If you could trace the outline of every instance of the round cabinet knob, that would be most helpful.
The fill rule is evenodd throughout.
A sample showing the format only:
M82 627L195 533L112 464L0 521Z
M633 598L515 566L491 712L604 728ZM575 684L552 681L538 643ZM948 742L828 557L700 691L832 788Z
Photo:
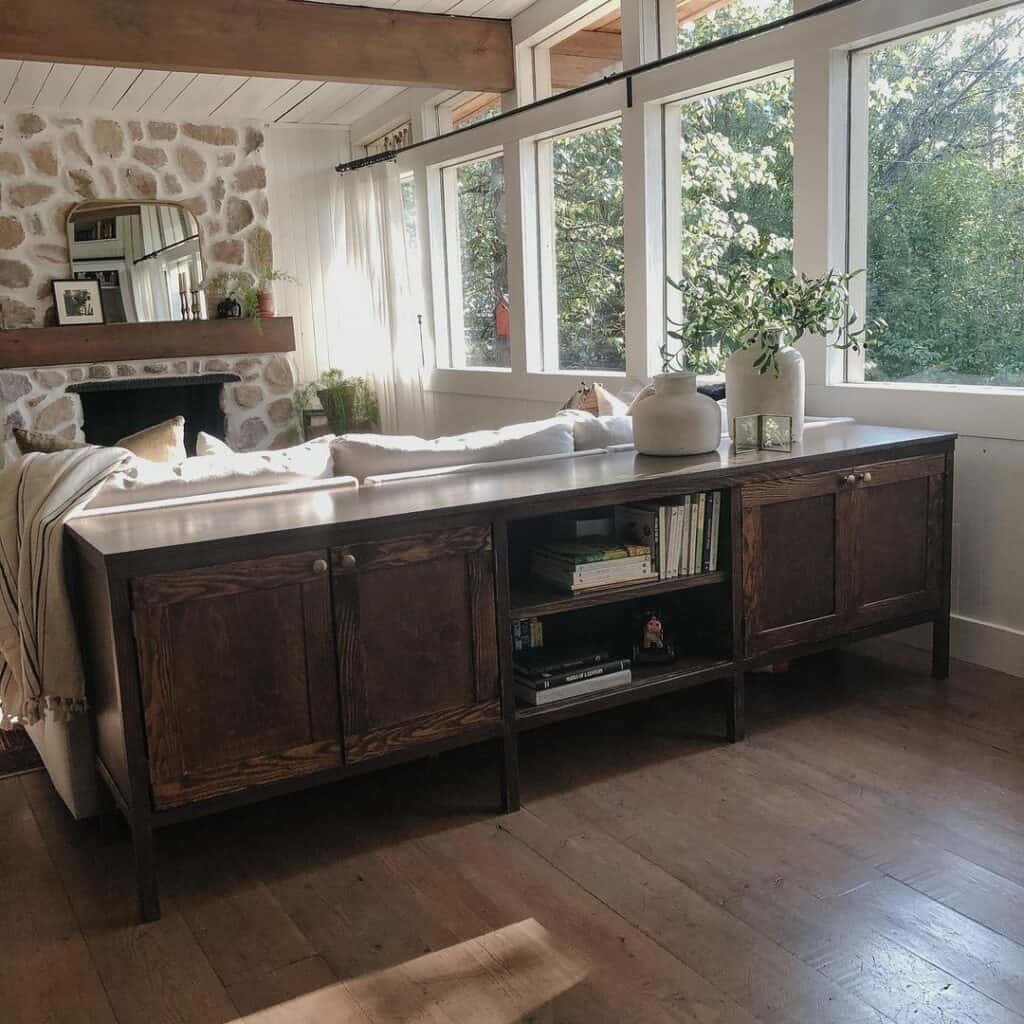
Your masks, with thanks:
M356 557L350 553L345 553L341 559L341 567L347 569L351 569L355 567L357 563Z
M324 559L316 559L312 565L312 572L316 575L322 575L328 572L328 562Z

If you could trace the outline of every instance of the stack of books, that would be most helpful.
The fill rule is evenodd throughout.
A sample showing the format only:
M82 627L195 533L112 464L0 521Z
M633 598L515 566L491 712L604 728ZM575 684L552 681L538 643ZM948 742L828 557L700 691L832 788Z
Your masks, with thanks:
M543 647L543 624L541 619L537 617L522 619L513 621L513 649L516 653Z
M606 690L629 684L632 678L629 659L613 659L607 650L583 652L546 652L540 650L525 654L514 661L514 691L518 700L532 706L541 706L569 698Z
M652 553L652 569L657 578L665 579L716 572L718 567L719 540L722 509L722 492L716 491L685 495L674 502L648 502L616 508L616 525L618 533L632 543L648 543Z
M653 578L651 547L644 544L621 544L607 540L587 541L556 541L535 547L531 551L531 574L563 591L575 594L598 588L619 585Z

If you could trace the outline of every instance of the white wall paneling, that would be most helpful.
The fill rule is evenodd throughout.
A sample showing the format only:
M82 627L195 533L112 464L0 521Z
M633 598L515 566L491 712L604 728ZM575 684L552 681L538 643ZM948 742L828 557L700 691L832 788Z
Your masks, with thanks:
M276 268L294 275L299 284L276 284L275 295L280 313L294 317L297 343L296 359L300 382L312 381L320 372L332 367L345 368L347 345L358 345L358 339L345 335L343 311L337 308L330 282L336 259L343 258L336 241L334 215L335 164L350 159L349 133L341 129L319 126L271 125L266 128L266 156L270 202L270 218Z

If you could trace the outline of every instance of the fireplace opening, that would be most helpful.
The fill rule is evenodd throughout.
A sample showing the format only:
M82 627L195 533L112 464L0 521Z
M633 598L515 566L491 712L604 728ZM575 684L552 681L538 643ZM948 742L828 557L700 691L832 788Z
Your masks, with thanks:
M226 420L221 401L224 384L241 381L235 373L211 373L196 376L149 379L126 379L89 381L67 387L67 391L79 394L83 409L85 439L91 444L113 445L121 438L179 415L185 418L184 443L189 456L195 455L197 434L202 431L225 440Z

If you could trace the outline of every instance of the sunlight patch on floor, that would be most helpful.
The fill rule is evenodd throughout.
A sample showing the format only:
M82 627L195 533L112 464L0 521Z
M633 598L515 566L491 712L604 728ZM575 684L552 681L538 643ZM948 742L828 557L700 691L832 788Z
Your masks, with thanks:
M562 949L550 933L532 918L382 970L323 987L236 1020L233 1024L323 1024L367 1024L371 1021L442 1024L452 1021L470 1021L474 1024L512 1024L534 1013L580 983L587 974L585 965Z

